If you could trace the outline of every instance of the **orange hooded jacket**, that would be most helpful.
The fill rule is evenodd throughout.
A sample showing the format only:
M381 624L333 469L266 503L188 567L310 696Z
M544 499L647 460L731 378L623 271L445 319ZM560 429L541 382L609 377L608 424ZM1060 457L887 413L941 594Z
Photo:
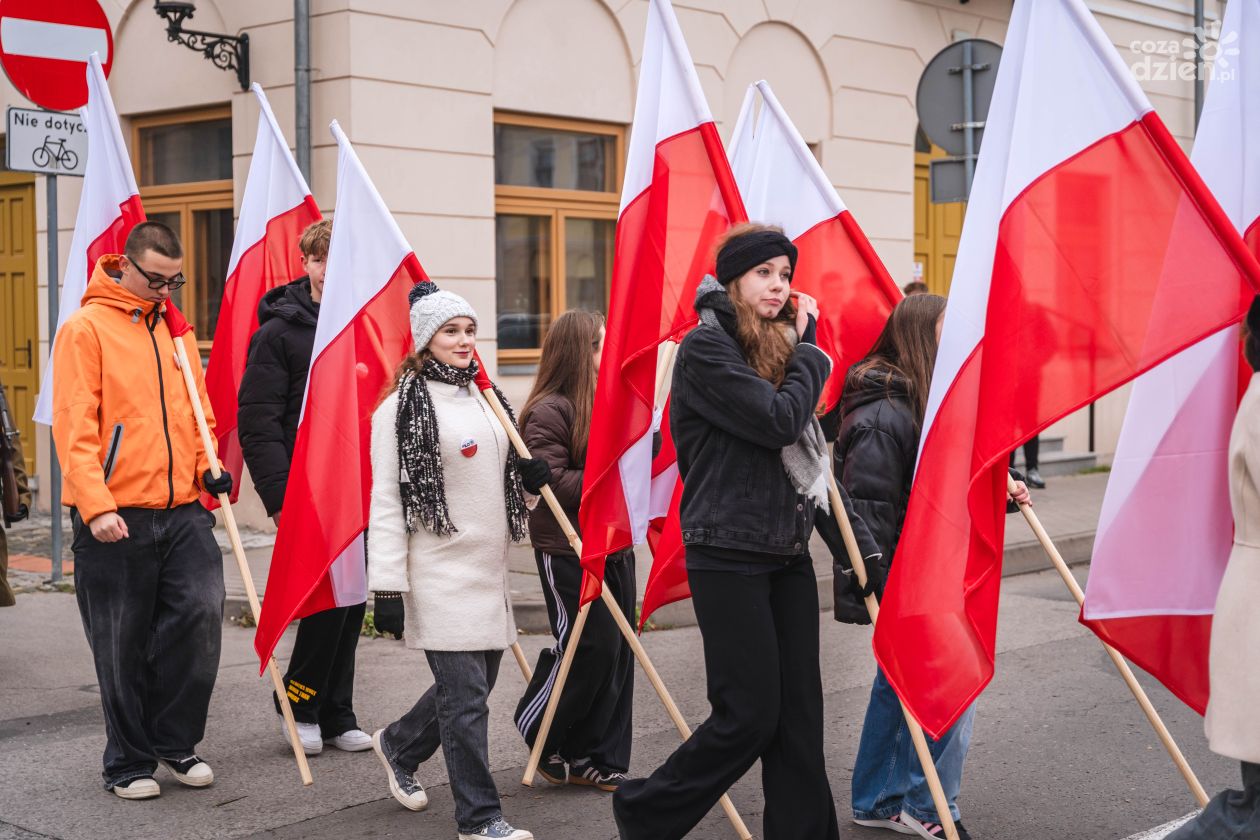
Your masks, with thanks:
M117 282L119 255L105 255L97 262L82 299L82 306L59 328L54 351L53 435L65 481L64 505L75 507L84 522L124 507L159 509L183 505L198 499L201 477L209 465L181 371L178 366L174 341L161 314L165 306L138 298ZM193 332L182 336L202 405L212 432L215 420L205 389L199 352Z

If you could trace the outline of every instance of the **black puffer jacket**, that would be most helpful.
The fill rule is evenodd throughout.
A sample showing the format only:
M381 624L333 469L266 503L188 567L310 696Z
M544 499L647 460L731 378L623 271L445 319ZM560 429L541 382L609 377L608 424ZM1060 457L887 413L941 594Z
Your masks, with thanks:
M839 433L834 449L834 469L839 482L848 492L856 512L866 524L882 554L879 580L885 579L892 562L907 508L920 436L905 380L897 375L889 378L887 372L869 372L855 384L846 384L841 400Z
M282 507L315 334L319 305L311 299L309 278L304 277L269 291L259 305L259 328L252 338L238 397L238 433L246 464L268 515L276 515Z
M788 556L805 553L813 527L814 507L810 500L796 491L783 466L780 449L797 441L811 420L832 361L814 344L798 344L789 362L783 383L778 387L760 377L747 362L736 339L724 327L702 323L684 339L678 352L670 403L670 421L684 487L680 510L684 544ZM734 311L724 290L697 299L697 309L725 307L718 313L733 322Z

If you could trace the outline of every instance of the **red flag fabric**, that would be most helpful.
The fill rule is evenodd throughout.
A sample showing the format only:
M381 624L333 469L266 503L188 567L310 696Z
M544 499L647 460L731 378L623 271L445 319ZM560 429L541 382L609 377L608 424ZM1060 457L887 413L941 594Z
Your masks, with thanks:
M1209 644L1217 597L1233 543L1233 525L1229 499L1228 450L1230 433L1241 395L1239 372L1249 381L1252 369L1240 357L1238 330L1231 326L1142 375L1134 384L1103 503L1081 622L1150 673L1201 715L1206 712L1209 694ZM1255 254L1257 221L1260 216L1260 147L1260 115L1250 105L1260 90L1260 0L1239 0L1227 6L1221 32L1237 42L1241 58L1213 75L1190 159Z
M585 576L582 604L599 596L606 555L644 541L652 513L652 438L658 346L666 339L679 336L695 322L694 292L713 260L712 244L732 223L746 218L720 141L669 0L650 0L635 113L617 230L604 354L595 397L580 516ZM667 500L670 486L656 496Z
M730 144L731 167L750 219L781 226L798 247L799 257L791 288L816 296L820 305L819 344L836 362L823 393L822 410L830 410L837 404L848 368L862 359L872 347L897 301L903 296L765 80L749 86ZM670 505L668 518L653 521L649 539L655 557L643 598L640 625L660 606L689 597L677 502ZM758 95L764 102L759 116L752 116ZM670 444L668 462L674 461ZM674 494L681 498L681 485Z
M399 363L412 349L407 298L411 286L428 278L337 122L330 126L338 145L337 222L333 231L308 383L255 643L262 670L280 637L291 621L329 608L364 602L367 589L363 534L368 521L371 480L370 457L370 418Z
M265 293L302 275L298 241L303 230L322 216L281 132L261 85L251 85L260 107L258 131L242 201L219 314L205 378L207 391L218 421L215 432L218 454L224 468L237 478L230 501L235 502L240 492L243 458L237 433L237 396L244 371L250 340L258 327L258 306ZM212 510L218 506L217 499L205 495L202 503Z
M80 307L90 274L102 255L122 253L125 241L134 226L146 219L131 164L99 57L95 53L89 57L86 71L89 97L85 118L89 146L79 207L62 286L58 318L58 328ZM34 421L47 425L52 423L53 367L52 362L56 338L54 332L34 414Z
M1008 452L1054 422L1240 318L1260 283L1260 267L1147 100L1082 0L1020 0L1014 7L963 232L926 414L915 482L874 638L876 658L898 694L933 738L943 734L993 677Z

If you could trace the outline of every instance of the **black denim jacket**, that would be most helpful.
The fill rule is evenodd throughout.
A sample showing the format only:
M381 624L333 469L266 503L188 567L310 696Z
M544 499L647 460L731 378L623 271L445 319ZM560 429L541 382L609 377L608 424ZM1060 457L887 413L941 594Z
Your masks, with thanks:
M812 418L832 361L815 345L799 343L788 365L785 380L779 388L759 377L746 360L736 340L719 326L701 323L683 340L677 357L670 402L670 422L684 487L680 510L684 544L794 556L806 551L813 527L814 505L795 490L782 464L780 450L796 441Z

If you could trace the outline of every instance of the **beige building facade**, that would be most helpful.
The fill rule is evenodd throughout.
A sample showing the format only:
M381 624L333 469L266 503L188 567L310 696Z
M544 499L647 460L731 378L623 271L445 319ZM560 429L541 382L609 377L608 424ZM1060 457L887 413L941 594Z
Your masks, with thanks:
M611 268L613 233L647 7L646 0L311 0L312 190L325 214L335 212L336 150L326 125L338 119L426 269L437 282L466 296L482 315L482 352L514 399L524 399L548 320L570 306L603 307ZM899 284L918 278L945 292L964 207L927 202L925 164L936 152L917 132L915 89L928 60L954 40L976 37L1003 42L1011 0L675 0L675 8L718 128L728 138L748 83L766 78ZM255 98L200 54L167 41L163 23L147 0L101 0L113 24L115 56L110 83L149 215L174 225L186 239L188 283L181 302L208 349L258 120ZM1188 147L1193 135L1193 82L1185 67L1193 37L1192 0L1086 0L1174 134ZM0 201L30 231L19 281L10 273L1 334L22 353L0 347L0 370L25 418L48 348L45 195L44 179L3 173ZM199 0L190 29L249 34L251 79L263 85L289 142L294 142L294 5L286 0ZM1104 456L1113 451L1126 400L1120 393L1098 403L1095 449ZM60 178L58 236L63 270L79 196L77 179ZM1069 449L1087 449L1088 421L1083 412L1057 425ZM48 473L48 434L41 429L32 448L37 476ZM1 80L0 104L30 107L6 80ZM1222 0L1207 0L1209 35L1223 12ZM247 520L263 521L256 499L247 503ZM23 359L35 378L20 377Z

